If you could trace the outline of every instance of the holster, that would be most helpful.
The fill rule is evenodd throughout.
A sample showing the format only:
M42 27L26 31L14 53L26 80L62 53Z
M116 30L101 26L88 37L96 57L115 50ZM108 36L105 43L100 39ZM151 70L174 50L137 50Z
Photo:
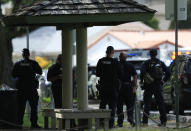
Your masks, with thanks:
M37 78L35 78L32 83L33 83L33 84L36 90L37 89L39 88L39 82Z

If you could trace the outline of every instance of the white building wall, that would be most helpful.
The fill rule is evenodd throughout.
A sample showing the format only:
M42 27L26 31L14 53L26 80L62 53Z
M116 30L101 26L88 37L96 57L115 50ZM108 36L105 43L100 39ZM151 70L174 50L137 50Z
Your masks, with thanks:
M88 49L88 64L92 65L96 65L98 60L103 57L105 56L105 52L107 47L109 46L113 46L115 50L126 49L130 49L130 47L122 42L123 41L120 41L116 39L112 36L108 34L109 35L107 35L99 41L95 45Z

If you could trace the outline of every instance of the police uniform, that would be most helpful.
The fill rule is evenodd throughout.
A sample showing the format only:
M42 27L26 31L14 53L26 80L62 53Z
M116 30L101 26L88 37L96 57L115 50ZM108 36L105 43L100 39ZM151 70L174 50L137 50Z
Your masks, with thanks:
M143 123L146 124L148 123L148 118L150 107L151 102L153 94L154 94L155 99L158 106L158 107L160 114L160 118L161 124L163 124L165 125L167 120L165 108L164 100L162 95L162 78L157 80L155 78L154 81L152 83L148 84L144 83L144 99L143 97L144 103L144 110L143 119ZM142 82L147 72L148 73L150 70L150 66L155 65L158 63L161 67L162 69L163 75L165 75L164 79L163 80L165 81L169 78L170 74L170 72L169 70L163 62L156 58L152 58L148 60L142 65L141 72L141 80ZM156 73L155 75L157 75Z
M110 123L110 127L113 127L114 123L114 119L116 107L117 98L118 90L118 80L120 77L121 73L118 61L115 59L107 57L103 57L105 58L102 58L98 61L96 69L96 73L97 77L100 77L100 88L98 89L100 94L100 109L105 109L108 103L109 109L111 109L111 116Z
M18 101L19 109L18 113L19 119L18 121L21 126L23 123L23 119L25 111L26 101L30 101L29 102L31 109L31 117L30 119L32 128L33 127L37 127L37 118L38 120L37 113L37 109L39 97L37 91L38 85L38 81L36 78L36 74L42 74L42 70L38 63L35 61L28 59L29 60L24 59L26 60L22 60L16 63L15 64L13 68L12 75L17 79L16 83L16 87L18 90Z
M55 107L56 108L61 108L62 106L62 79L58 79L54 81L52 81L52 85L51 87L54 99ZM55 77L61 75L62 75L62 66L59 64L57 63L53 65L49 68L47 76L48 80L50 77Z
M121 87L119 93L119 95L117 105L118 122L118 125L121 126L122 126L124 118L123 110L123 106L125 103L127 110L128 122L130 122L130 124L134 124L133 112L134 108L135 97L135 93L133 93L133 84L131 80L131 77L137 75L136 71L133 65L126 61L120 61L121 68L122 70Z

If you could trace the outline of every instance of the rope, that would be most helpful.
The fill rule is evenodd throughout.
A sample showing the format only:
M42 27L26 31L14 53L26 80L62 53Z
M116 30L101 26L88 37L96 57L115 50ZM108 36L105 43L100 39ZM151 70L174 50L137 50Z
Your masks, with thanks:
M160 122L155 120L148 115L147 113L143 112L143 114L144 114L155 123L159 125L160 123Z
M191 124L183 127L175 128L177 127L169 127L165 126L164 128L171 129L183 129L191 127ZM160 122L155 120L148 115L147 113L143 112L148 118L158 125L160 125Z
M0 118L0 122L5 124L9 124L8 125L20 128L24 127L23 126L16 124L5 120L1 120Z

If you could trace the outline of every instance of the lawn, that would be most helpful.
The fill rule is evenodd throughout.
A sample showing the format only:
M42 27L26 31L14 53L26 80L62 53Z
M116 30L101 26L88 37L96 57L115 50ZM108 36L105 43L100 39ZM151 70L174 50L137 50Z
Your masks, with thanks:
M181 129L177 130L173 129L168 129L156 127L143 127L139 130L136 131L190 131L191 131L191 130L190 128L186 129ZM137 130L136 129L131 127L131 126L126 123L124 123L124 127L122 128L115 128L110 131L135 131ZM30 127L30 121L27 114L25 114L24 119L24 127ZM42 118L42 113L39 113L38 118L38 123L42 128L44 124L43 116ZM102 130L97 130L100 131L104 131ZM125 128L126 127L128 128Z
M190 131L190 129L181 129L177 130L171 129L164 129L160 128L162 129L150 128L143 128L137 131ZM110 131L136 131L136 129L113 129ZM101 130L100 129L100 131L101 131Z
M26 127L30 127L30 121L28 115L29 114L25 114L24 118L24 122L23 126ZM38 117L38 122L39 126L43 127L44 125L44 120L41 112L40 114L39 112Z

